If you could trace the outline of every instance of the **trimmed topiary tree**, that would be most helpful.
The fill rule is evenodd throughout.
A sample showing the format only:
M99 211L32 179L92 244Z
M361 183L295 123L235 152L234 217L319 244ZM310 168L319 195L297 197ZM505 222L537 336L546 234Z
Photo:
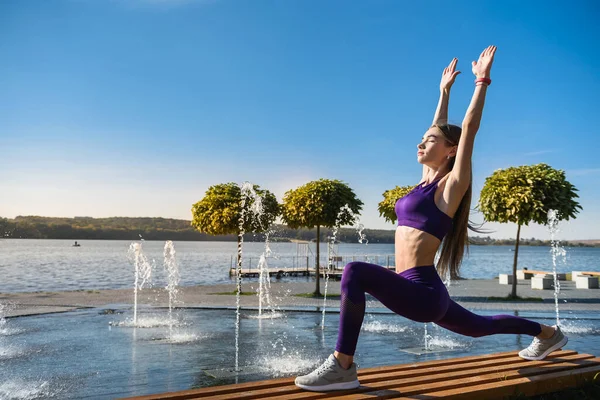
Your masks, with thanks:
M339 221L337 221L339 212L346 204L355 216L362 209L363 203L356 196L352 189L344 183L338 180L319 179L308 183L295 189L286 192L283 199L282 210L282 219L290 228L295 229L302 227L311 228L316 226L317 233L316 254L316 282L315 295L320 297L320 273L319 269L320 253L319 243L320 239L320 226L332 228L338 222L342 225L354 224L355 220L354 216L347 212L339 216Z
M238 234L238 254L237 258L238 272L238 281L237 290L241 292L240 272L241 268L241 239L240 220L243 210L244 220L241 226L244 232L263 232L267 230L279 214L280 209L275 196L269 190L261 190L258 185L252 185L256 194L261 197L262 211L259 217L251 211L255 204L255 198L247 198L242 211L242 190L238 184L229 182L212 186L206 191L204 198L192 205L192 225L201 232L214 235Z
M510 297L516 298L516 275L521 226L533 222L544 225L548 223L548 210L556 210L558 220L567 220L574 217L582 208L575 199L579 197L576 193L577 189L572 184L566 180L564 171L552 169L549 165L542 163L537 165L513 167L497 170L487 178L481 193L477 208L482 212L486 221L503 223L512 222L518 225L514 254L513 269L513 283Z

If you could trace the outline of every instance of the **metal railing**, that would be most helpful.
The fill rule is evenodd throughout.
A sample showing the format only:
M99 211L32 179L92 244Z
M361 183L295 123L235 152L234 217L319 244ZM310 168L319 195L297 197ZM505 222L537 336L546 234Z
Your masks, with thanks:
M351 262L358 261L371 263L383 266L387 268L395 268L395 259L394 254L386 254L378 255L368 254L366 255L336 255L331 257L331 261L326 255L320 258L320 268L327 269L331 271L342 271L345 265ZM269 270L278 270L278 269L297 272L315 270L316 256L272 256L266 258L267 263ZM260 257L256 256L242 257L242 273L258 269ZM231 255L230 269L237 269L237 256Z

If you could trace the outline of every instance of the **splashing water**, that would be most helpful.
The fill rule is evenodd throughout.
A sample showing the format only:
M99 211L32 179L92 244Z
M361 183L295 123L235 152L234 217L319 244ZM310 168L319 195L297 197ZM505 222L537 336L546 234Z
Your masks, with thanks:
M9 381L0 383L0 399L12 399L25 400L41 398L48 398L55 397L58 393L53 393L50 387L50 383L47 381L26 381L19 379L20 380Z
M354 214L346 203L339 211L336 217L336 221L332 231L332 235L328 244L328 264L325 270L325 282L323 304L321 327L322 331L325 327L325 321L326 305L328 289L328 285L330 276L329 274L330 270L333 266L334 248L335 241L343 218L347 219L348 217L353 219L355 217Z
M468 345L455 340L449 338L431 337L429 343L429 350L436 348L439 349L457 349L464 348L468 347Z
M244 226L246 218L246 208L245 206L247 198L251 185L249 182L245 182L241 187L241 198L238 236L238 252L236 284L236 311L235 334L235 368L236 374L239 370L239 341L240 319L240 304L241 280L242 276L241 269L242 265L243 243L243 236L245 232ZM237 375L236 377L236 383L238 383Z
M236 306L235 341L235 367L236 373L239 371L239 340L240 318L240 305L241 285L242 271L241 273L243 248L243 236L245 232L244 226L248 218L252 218L254 215L259 216L262 214L263 210L261 197L257 195L254 189L254 185L249 182L244 182L240 187L241 191L240 212L238 223L239 230L238 235L238 252L237 275ZM249 199L254 200L249 209L246 211L246 204ZM260 218L253 218L253 221L260 220ZM238 383L238 376L236 375L236 383Z
M208 337L208 335L200 335L192 333L177 332L171 334L166 341L172 344L184 344L196 342Z
M245 233L245 225L247 217L246 203L248 199L254 192L253 185L248 182L244 182L241 186L241 191L240 214L238 222L238 246L237 279L237 288L238 295L236 298L236 304L239 304L239 294L241 290L241 270L242 266L243 244L243 237Z
M307 353L307 349L303 346L299 347L294 344L292 349L288 349L287 346L294 343L298 343L299 339L297 335L295 338L290 338L288 330L284 329L283 331L273 331L273 337L269 344L270 349L265 352L257 359L256 364L259 369L276 377L289 375L303 371L315 366L320 362L319 358L311 352Z
M2 314L2 306L0 303L0 335L6 335L6 331L7 333L8 331L6 324L6 320Z
M258 315L259 314L245 316L247 317L244 318L251 319L256 319L260 320L267 319L275 319L284 318L285 314L282 312L280 312L272 310L270 313L266 314Z
M364 242L365 245L368 245L368 241L365 234L363 232L365 228L363 224L362 223L358 223L356 227L356 229L358 236L358 241L361 245Z
M6 346L2 345L1 347L0 345L0 361L24 356L28 353L26 351L19 347L11 345Z
M164 267L167 273L168 285L167 283L166 289L169 295L169 311L168 315L169 325L169 337L173 337L173 322L172 311L173 307L177 301L178 287L180 279L178 264L176 258L176 253L173 242L169 240L165 243L163 255L164 257Z
M258 265L259 271L259 287L257 293L259 300L259 313L258 318L264 318L262 311L265 304L271 312L265 318L278 318L282 316L282 313L276 311L276 306L272 300L270 292L271 286L270 276L267 259L271 254L271 250L269 246L269 236L272 232L266 231L265 246L264 251L260 257Z
M430 349L430 342L433 338L432 336L428 334L428 324L426 323L424 323L424 349L427 351L431 350Z
M557 261L557 257L561 257L564 261L566 256L566 252L563 246L560 245L560 241L555 238L556 234L559 232L558 225L559 220L557 210L548 210L548 225L551 237L551 249L553 269L555 306L556 318L556 325L560 326L558 299L558 295L560 292L560 283L557 277L556 267Z
M122 327L145 328L170 327L168 326L175 327L185 325L175 320L165 320L164 315L143 315L138 317L136 321L129 319L122 321L110 321L108 325Z
M595 328L592 326L588 326L577 324L571 321L567 321L561 324L561 329L564 333L575 334L596 334L600 333L600 329Z
M7 335L9 331L8 327L7 326L7 322L5 316L6 313L9 309L7 305L0 303L0 335Z
M254 218L254 223L258 223L259 227L264 228L268 228L262 226L262 217L264 213L264 208L262 202L262 197L255 192L251 185L248 190L250 196L254 200L250 208L250 210Z
M383 333L383 332L396 333L400 333L405 332L408 328L405 326L394 324L383 323L380 321L374 321L370 322L364 323L361 329L368 332Z
M264 356L258 359L258 367L262 370L276 377L281 377L300 372L301 371L306 370L318 364L320 360L315 357L311 358L303 355L301 351L296 351L295 353L282 355L270 356Z
M263 302L270 306L270 295L269 291L270 287L270 283L268 267L265 254L264 253L260 256L258 265L259 273L259 287L257 290L257 295L259 299L259 316L262 316L263 306Z
M20 357L28 356L35 352L29 349L24 349L19 345L5 340L4 336L8 336L18 334L22 332L22 330L8 326L5 316L7 312L15 308L15 304L4 304L0 303L0 365L3 365L2 361ZM2 393L3 393L2 385L0 383L0 399L9 398L14 398L12 397L3 397Z
M152 271L154 264L150 263L143 250L142 246L143 242L139 243L134 242L129 246L128 257L132 263L133 262L135 269L134 292L134 316L133 323L136 324L137 320L137 315L138 293L144 286L146 282L151 283Z

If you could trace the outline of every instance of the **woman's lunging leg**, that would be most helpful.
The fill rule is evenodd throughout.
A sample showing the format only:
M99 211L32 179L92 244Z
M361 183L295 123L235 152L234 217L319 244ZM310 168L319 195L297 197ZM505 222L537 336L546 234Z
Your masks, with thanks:
M412 268L415 279L410 279L380 266L362 262L353 262L346 265L342 278L341 289L340 319L336 351L350 356L354 355L365 312L366 300L365 293L369 293L392 311L407 318L421 322L435 321L444 315L448 302L448 294L433 266Z
M552 327L540 324L523 318L507 315L483 316L477 315L465 309L452 300L445 316L435 323L454 332L467 336L478 337L497 334L526 334L535 337L529 347L519 352L519 357L528 360L542 360L552 352L560 349L567 344L568 339L562 332L559 327Z
M439 320L435 323L449 330L466 336L477 337L499 334L526 334L532 336L537 336L542 332L542 328L540 324L523 318L507 315L483 316L475 314L462 307L451 299L446 314Z

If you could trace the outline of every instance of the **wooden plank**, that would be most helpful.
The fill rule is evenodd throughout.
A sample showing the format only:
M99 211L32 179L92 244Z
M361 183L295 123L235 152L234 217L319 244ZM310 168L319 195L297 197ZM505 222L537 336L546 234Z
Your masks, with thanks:
M371 383L367 380L361 382L361 387L357 390L345 392L336 392L340 395L326 397L333 399L350 399L354 400L371 399L377 396L388 398L422 394L434 391L450 389L456 389L467 392L469 385L484 383L496 382L502 379L512 379L526 373L531 375L533 373L527 371L527 365L534 363L538 366L546 365L554 370L574 369L583 361L592 357L588 355L581 355L580 359L574 359L568 364L558 361L545 360L541 361L525 361L519 364L506 367L494 367L438 374L432 373L418 377L403 377L380 382ZM284 397L288 399L299 399L303 397L292 395ZM310 397L314 399L323 397ZM548 368L547 373L552 372Z
M403 380L389 381L387 385L365 385L370 389L359 393L354 392L340 396L331 397L331 399L342 399L348 400L371 399L375 397L384 398L406 398L406 396L423 396L438 392L453 394L470 392L472 387L483 384L496 385L500 382L517 382L513 380L536 375L536 371L526 368L513 370L481 371L476 371L468 376L447 375L441 380L432 379L431 384L424 380ZM600 363L587 359L564 363L559 361L546 363L546 370L537 371L540 376L554 372L566 371L571 373L579 367L583 368L589 366L600 371ZM544 363L543 360L535 363ZM474 397L478 398L488 398L486 397Z
M420 363L393 367L377 367L360 371L359 378L363 380L370 375L377 374L380 375L372 376L370 380L377 379L386 379L401 371L425 369L425 372L430 372L431 368L448 366L455 368L462 363L477 362L473 367L482 365L487 361L491 361L504 359L508 357L518 360L522 360L515 357L515 352L508 352L495 355L465 357L461 359L434 360ZM164 394L162 398L190 398L186 395L201 396L229 395L241 391L245 393L253 389L268 389L283 386L286 390L301 391L293 385L293 381L289 378L279 378L281 379L259 382L252 382L236 385L226 385L170 394ZM565 355L572 355L577 353L565 351L563 352L555 352L552 356ZM138 398L156 398L151 395ZM467 364L467 368L471 367Z
M385 374L404 373L412 370L418 374L447 371L455 371L459 370L494 366L499 365L508 365L512 363L519 363L525 361L517 356L516 352L512 352L500 353L498 357L490 356L474 356L462 362L460 359L453 359L439 360L428 362L422 362L410 365L410 364L381 368ZM574 351L553 352L547 359L552 358L572 356L579 354ZM371 370L359 371L360 378L370 378Z
M450 379L460 379L485 372L496 372L500 370L510 370L514 368L514 364L524 365L531 362L518 358L514 358L510 360L505 358L498 360L488 360L481 362L476 361L466 364L455 366L450 364L442 367L430 366L426 368L417 368L409 370L389 372L385 370L376 375L365 376L359 372L359 380L364 387L356 390L353 392L362 392L372 390L374 387L376 390L385 389L392 385L397 385L399 386L417 384L419 388L428 383L433 383ZM306 395L293 393L287 388L281 387L266 391L262 391L252 390L252 395L267 397L276 393L280 395L285 395L286 399L304 399ZM231 398L246 399L251 399L244 394L239 396L235 395ZM575 354L569 357L582 357ZM587 355L583 357L592 357Z
M596 276L600 276L600 272L594 272L589 271L585 272L580 272L579 275L585 275Z
M497 360L509 358L517 359L515 351L509 351L490 355L468 356L459 358L436 360L392 366L384 366L358 370L360 379L366 378L370 375L381 373L395 373L410 370L416 370L434 367L442 367L450 365L455 368L459 365L472 362L480 363L490 360ZM209 387L205 388L182 392L177 392L172 394L166 393L162 395L171 397L160 397L167 399L183 399L188 397L176 397L181 396L187 393L200 395L206 392L214 395L234 393L241 390L245 391L249 389L264 388L268 388L289 385L291 378L281 378L271 380ZM565 350L554 352L549 357L568 356L578 354L574 351ZM156 398L151 395L147 396L136 397L135 399L143 400ZM293 378L291 382L293 385Z
M600 365L581 368L574 370L561 371L542 375L525 377L468 387L468 392L452 391L440 391L408 397L399 397L407 399L425 399L440 398L456 400L467 400L486 399L490 400L503 399L508 396L515 396L520 395L531 396L535 396L579 386L592 379L600 372Z
M479 355L437 360L424 361L410 364L404 364L392 366L386 366L374 367L366 369L361 369L359 372L360 376L363 376L383 370L391 372L396 371L402 371L415 368L425 368L434 366L457 365L477 361L477 362L495 359L508 358L513 358L517 355L515 351L509 351L505 352L486 355ZM578 354L575 351L563 350L561 351L552 353L553 356L564 355L569 355Z
M248 382L237 384L222 385L176 392L169 392L165 393L139 396L125 398L122 400L145 400L162 399L177 400L201 398L211 396L234 393L259 387L268 389L284 385L287 386L294 383L294 378L285 377L287 378L280 378L264 381L252 382Z
M374 390L374 385L364 384L358 390L364 393L356 394L357 390L322 393L300 391L293 386L284 392L280 391L275 392L249 391L242 393L235 393L209 398L214 400L239 398L252 399L320 399L324 398L335 399L371 399L375 397L380 398L393 398L409 396L413 398L421 394L424 398L435 390L447 391L448 386L455 389L447 394L470 392L473 384L487 383L489 389L501 382L506 382L507 388L512 385L509 380L524 376L518 370L500 375L496 369L489 374L481 375L484 371L474 371L474 375L468 379L452 379L453 377L447 376L433 384L424 385L425 382L413 379L404 379L405 385L397 386L398 381L386 381L380 389ZM567 374L572 374L572 369L580 364L576 362L566 364L561 362L547 363L554 370L565 370ZM596 372L600 371L600 363L594 362L593 368ZM536 374L532 369L528 374ZM487 396L473 398L491 398ZM480 390L486 389L484 385Z
M371 399L378 396L385 398L412 396L425 396L433 393L437 397L472 391L484 393L486 399L493 391L494 384L499 387L499 393L514 390L514 386L533 381L533 377L564 373L566 385L576 384L577 379L570 377L580 369L583 375L589 370L600 371L600 360L590 355L569 351L559 351L553 353L543 361L528 361L520 359L514 352L431 361L387 367L376 367L358 371L361 388L350 391L341 391L321 393L305 391L296 387L293 382L293 378L281 378L266 381L211 387L186 391L136 397L131 399L141 400L160 399L176 400L187 399L275 399L320 399L324 398ZM535 391L544 384L524 385L521 390Z
M506 368L515 363L527 364L532 362L522 360L516 356L513 351L492 356L472 356L461 359L433 360L428 362L392 367L377 367L359 372L359 378L363 384L371 384L383 381L388 383L399 375L408 383L414 382L424 375L428 377L448 371L464 371L468 374L476 374L482 372L481 368L485 366L494 371L498 370L497 366L502 365ZM212 398L260 398L276 396L283 396L287 398L305 398L314 396L293 386L293 379L283 378L278 380L253 383L248 383L240 385L231 385L201 389L180 394L186 397L161 397L165 398L190 398L187 394L200 398L208 396ZM575 351L554 352L552 357L565 356L578 356Z

